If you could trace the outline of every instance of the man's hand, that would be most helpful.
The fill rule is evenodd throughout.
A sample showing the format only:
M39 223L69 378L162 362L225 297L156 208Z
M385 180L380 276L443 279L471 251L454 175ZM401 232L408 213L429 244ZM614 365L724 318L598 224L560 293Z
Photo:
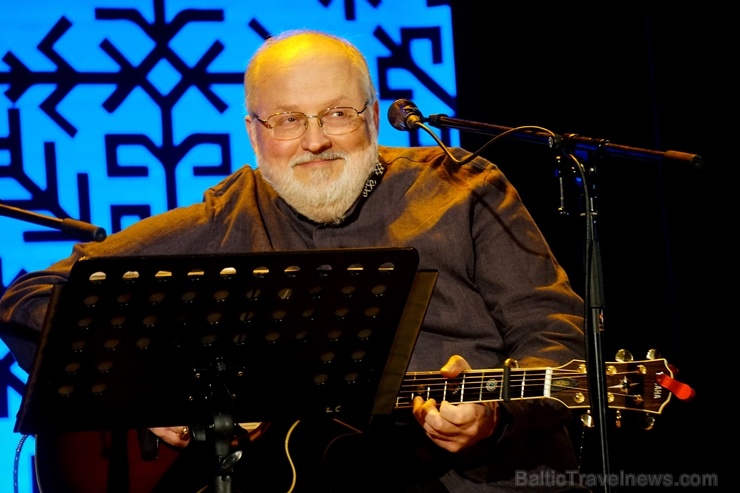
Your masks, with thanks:
M186 447L190 441L190 437L189 428L186 426L176 426L174 427L162 427L150 428L150 431L165 442L176 447Z
M426 401L421 397L416 395L413 404L413 414L431 440L439 446L451 452L456 452L472 445L480 440L491 436L497 425L499 416L498 402L470 403L452 404L444 400L437 409L437 403L433 398ZM440 370L441 375L446 378L456 377L461 371L472 369L466 360L460 356L454 354Z

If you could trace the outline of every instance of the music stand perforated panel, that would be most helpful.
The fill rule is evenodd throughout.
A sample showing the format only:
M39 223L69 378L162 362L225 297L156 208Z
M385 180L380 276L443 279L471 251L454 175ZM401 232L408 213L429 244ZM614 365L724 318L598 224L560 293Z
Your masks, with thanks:
M18 430L29 435L47 429L66 431L128 427L170 426L174 423L209 423L214 412L231 414L235 421L242 422L332 414L338 416L370 415L417 272L418 254L413 248L371 248L217 255L89 258L76 262L67 283L56 286L17 424ZM400 354L406 356L393 358L394 372L404 372L422 319L417 312Z

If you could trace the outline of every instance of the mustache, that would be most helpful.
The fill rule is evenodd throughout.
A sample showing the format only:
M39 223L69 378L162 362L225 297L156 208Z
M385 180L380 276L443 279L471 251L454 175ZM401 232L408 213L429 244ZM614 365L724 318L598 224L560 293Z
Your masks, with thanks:
M309 154L302 156L296 158L291 161L290 166L292 168L298 165L313 161L321 160L347 159L347 154L343 152L333 151L325 151L319 154Z

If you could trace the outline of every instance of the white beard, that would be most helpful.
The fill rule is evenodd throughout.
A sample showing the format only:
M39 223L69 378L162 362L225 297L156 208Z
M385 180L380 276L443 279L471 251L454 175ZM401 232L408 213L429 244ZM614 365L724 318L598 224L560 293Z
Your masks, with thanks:
M366 182L378 161L378 140L372 136L367 148L354 154L341 151L327 151L318 155L310 154L297 158L291 162L290 171L286 173L275 172L276 166L271 165L261 154L259 149L254 149L258 165L264 178L291 207L301 214L318 223L341 223L350 208L362 193ZM295 165L317 159L338 159L344 159L344 165L338 178L331 180L331 170L318 168L310 170L308 182L297 180L292 171Z

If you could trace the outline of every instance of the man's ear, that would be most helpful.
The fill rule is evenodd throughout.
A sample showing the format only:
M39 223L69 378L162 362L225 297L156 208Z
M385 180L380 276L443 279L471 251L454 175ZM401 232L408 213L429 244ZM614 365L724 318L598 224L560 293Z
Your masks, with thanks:
M373 105L374 124L376 128L376 133L379 129L379 101L376 99Z
M249 115L244 118L245 122L245 126L252 148L255 149L256 147L256 135L255 122L253 118Z

